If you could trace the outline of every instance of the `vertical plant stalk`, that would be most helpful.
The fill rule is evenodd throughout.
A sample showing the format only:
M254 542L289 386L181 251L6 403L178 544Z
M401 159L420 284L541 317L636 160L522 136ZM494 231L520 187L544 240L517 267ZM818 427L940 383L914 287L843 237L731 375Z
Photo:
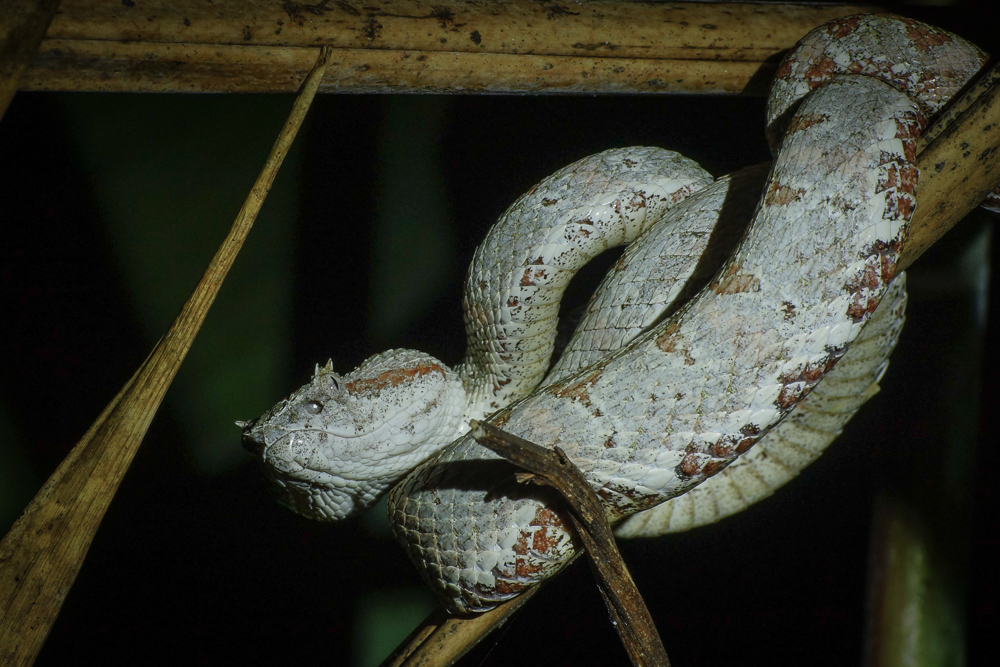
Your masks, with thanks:
M920 337L934 341L941 358L934 364L902 379L921 385L920 412L926 416L880 446L878 468L893 472L882 479L872 518L866 603L865 667L961 667L970 663L969 624L972 618L969 597L981 574L971 569L973 517L981 511L972 492L977 469L977 451L981 446L977 428L980 422L986 326L983 298L988 280L991 225L981 214L979 229L960 255L935 268L936 286L911 313L922 327Z
M244 242L315 95L329 61L330 48L323 47L264 166L225 239L181 312L138 370L54 472L0 544L0 665L30 665L38 654L77 575L101 521L151 422L206 316L226 276Z
M898 491L882 494L877 500L874 512L867 597L865 667L906 667L910 665L933 667L956 667L967 664L965 628L965 564L967 556L966 516L957 510L949 525L943 525L941 516L931 511L912 492ZM920 489L924 495L941 491L932 481L929 489ZM948 502L948 509L962 510Z
M966 377L960 385L965 399L936 406L939 429L924 436L937 447L898 469L900 479L893 488L885 489L877 501L873 518L867 598L865 666L870 667L900 667L904 665L961 665L966 663L964 601L968 578L968 484L971 476L974 445L967 425L976 423L978 387L974 378ZM1000 180L1000 62L987 71L920 139L918 163L921 173L911 237L900 263L905 267L928 248L981 200ZM947 364L954 379L963 367L978 368L981 347L974 321L951 322L956 332L951 345L944 348L951 356ZM956 386L942 393L955 396Z

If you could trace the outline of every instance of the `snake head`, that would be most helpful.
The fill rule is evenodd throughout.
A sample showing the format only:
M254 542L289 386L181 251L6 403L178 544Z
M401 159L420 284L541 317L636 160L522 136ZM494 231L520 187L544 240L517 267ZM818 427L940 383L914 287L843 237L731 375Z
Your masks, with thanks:
M274 484L281 503L305 517L328 521L342 520L373 505L401 476L461 434L466 403L465 393L458 375L433 357L413 350L392 350L372 357L345 377L333 372L331 364L317 370L310 381L259 418L242 424L244 447L261 458L266 475Z

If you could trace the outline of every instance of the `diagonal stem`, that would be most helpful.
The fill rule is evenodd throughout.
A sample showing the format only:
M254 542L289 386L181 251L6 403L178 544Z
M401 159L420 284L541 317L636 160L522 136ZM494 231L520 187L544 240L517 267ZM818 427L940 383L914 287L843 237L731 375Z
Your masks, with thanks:
M154 350L50 477L0 544L0 665L31 665L39 652L80 569L96 531L149 426L253 224L274 179L318 89L329 58L329 48L323 48L261 172L226 237L188 301Z
M554 487L568 506L573 526L584 545L591 565L598 579L600 591L612 617L613 623L634 666L669 666L670 662L651 616L621 556L601 502L581 471L559 447L551 450L504 431L490 424L473 420L471 434L476 441L516 465L530 472L518 474L518 480Z

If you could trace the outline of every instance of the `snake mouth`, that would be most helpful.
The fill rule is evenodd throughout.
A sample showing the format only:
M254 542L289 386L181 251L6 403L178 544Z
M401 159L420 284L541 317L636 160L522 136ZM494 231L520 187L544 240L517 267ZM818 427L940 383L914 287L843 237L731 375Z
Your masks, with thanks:
M255 430L259 420L255 419L248 422L237 423L243 428L242 433L241 442L244 449L251 454L255 456L259 456L264 452L266 445L263 438L263 434Z
M288 475L306 468L290 450L297 431L272 426L262 419L257 419L246 423L242 435L242 445L249 453L258 458L265 467L274 467L280 469Z
M260 419L256 419L245 423L241 440L243 448L253 455L261 458L264 463L268 463L269 452L273 451L274 447L283 443L287 444L295 435L294 431L275 427Z

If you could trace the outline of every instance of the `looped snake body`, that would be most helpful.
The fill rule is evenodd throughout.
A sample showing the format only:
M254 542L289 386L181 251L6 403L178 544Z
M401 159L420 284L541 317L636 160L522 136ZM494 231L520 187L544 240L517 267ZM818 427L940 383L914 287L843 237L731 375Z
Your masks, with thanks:
M986 62L982 51L949 33L902 17L867 15L836 20L809 33L783 61L768 104L768 133L777 156L769 172L753 168L716 181L683 156L653 148L614 149L576 162L543 181L506 211L476 252L466 285L464 304L470 351L456 370L423 353L398 349L374 357L345 377L319 367L312 381L244 428L244 441L261 456L285 503L304 515L330 520L364 509L391 487L389 510L394 532L447 608L459 613L486 609L560 570L575 552L570 530L541 489L514 486L507 466L467 436L469 418L485 419L536 444L561 447L586 474L624 537L657 535L716 521L770 494L818 456L865 400L874 394L902 325L906 291L895 269L916 201L915 142L926 122ZM598 290L566 351L547 374L560 295L575 271L605 248L630 244ZM731 257L709 281L702 252L722 253L750 222ZM709 283L700 293L680 305L687 281Z

